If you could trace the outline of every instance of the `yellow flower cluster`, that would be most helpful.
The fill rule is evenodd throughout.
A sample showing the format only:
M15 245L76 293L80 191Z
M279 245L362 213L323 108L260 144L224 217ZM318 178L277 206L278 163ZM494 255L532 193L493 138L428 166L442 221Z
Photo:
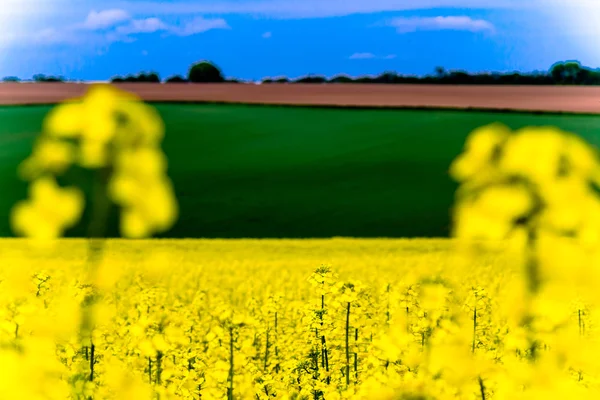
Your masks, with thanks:
M20 173L23 178L33 181L31 188L31 199L17 205L12 214L12 222L15 232L21 235L40 238L55 238L79 221L84 206L83 195L77 188L61 188L55 180L71 168L82 168L96 170L102 185L108 185L110 199L121 207L121 232L123 236L137 238L164 231L171 227L177 215L177 205L172 186L166 174L167 162L160 149L160 143L164 134L164 126L157 112L134 96L107 85L92 86L84 97L60 105L51 111L45 120L42 134L37 141L31 155L20 167Z
M503 365L508 365L519 374L515 376L503 372L498 375L496 385L502 382L505 388L526 387L541 383L547 387L530 392L537 398L593 398L597 373L591 372L589 384L578 384L584 380L583 365L590 366L590 354L596 351L597 337L585 334L583 318L589 307L596 308L598 303L597 285L600 281L598 241L600 237L600 201L599 182L600 164L597 151L577 136L551 127L527 127L512 133L506 126L494 124L477 129L468 139L464 153L452 164L451 173L461 184L457 194L455 235L461 240L492 239L517 238L516 243L523 252L519 261L523 267L515 299L503 306L508 317L506 325L496 332L505 338L501 346L492 346L498 351L514 351L518 357L505 354L501 357ZM474 329L473 354L482 336L477 330L483 321L487 327L494 326L487 313L480 313L492 300L484 289L478 286L469 302L469 308L473 310ZM577 310L577 329L573 321L573 309ZM557 378L560 374L577 378L561 380ZM529 360L528 364L519 363L519 356ZM496 387L494 394L502 393L501 387Z
M89 290L80 283L85 276L85 241L66 240L52 253L25 253L24 243L6 243L2 249L7 264L0 274L0 367L12 371L0 384L0 393L25 394L30 398L67 398L65 391L71 391L70 398L119 399L150 399L159 395L161 399L291 399L358 400L412 398L451 400L562 398L595 399L600 393L597 303L582 302L574 293L565 294L570 301L540 303L538 308L554 310L565 327L558 330L544 330L545 320L536 329L543 344L536 363L528 358L528 331L519 323L519 295L523 290L523 274L506 254L490 254L476 263L458 264L452 256L452 241L360 240L339 239L290 241L108 241L100 276L118 275L120 279L106 282L95 313L94 349L78 342L78 304ZM80 361L94 365L94 382L78 379ZM316 267L325 259L332 265ZM21 271L28 279L18 278Z
M496 240L511 237L522 239L531 231L558 236L574 236L583 244L593 247L600 241L600 197L596 188L600 186L600 165L597 151L575 135L552 127L527 127L513 132L501 124L493 124L476 129L468 139L463 153L453 163L450 171L452 176L461 183L457 196L455 234L458 238Z
M60 188L53 177L45 176L34 181L30 187L30 199L17 204L13 209L12 218L12 224L16 233L33 238L48 239L60 236L65 229L75 224L80 217L83 207L84 201L82 192L75 188Z

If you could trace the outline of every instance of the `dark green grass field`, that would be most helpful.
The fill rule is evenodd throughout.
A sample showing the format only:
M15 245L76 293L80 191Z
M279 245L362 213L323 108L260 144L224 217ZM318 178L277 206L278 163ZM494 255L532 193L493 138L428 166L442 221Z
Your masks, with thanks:
M552 125L580 134L596 145L600 144L600 116L551 115L431 110L375 110L197 104L156 104L168 128L164 145L170 164L169 172L174 182L181 209L180 221L165 237L234 238L291 238L345 236L362 237L434 237L448 235L450 222L449 211L456 186L447 175L448 166L462 148L465 138L475 128L498 120L514 128L530 125ZM8 217L11 206L26 195L26 185L15 177L18 163L27 156L49 106L0 107L0 236L11 236ZM81 226L71 230L70 235L82 235ZM116 213L111 223L111 234L115 234Z

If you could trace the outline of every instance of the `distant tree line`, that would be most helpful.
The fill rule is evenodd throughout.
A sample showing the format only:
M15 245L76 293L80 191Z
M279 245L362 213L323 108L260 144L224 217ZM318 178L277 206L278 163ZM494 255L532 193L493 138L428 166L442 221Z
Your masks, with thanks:
M121 83L125 82L129 83L132 82L155 83L160 83L161 81L159 75L153 72L148 74L144 73L141 73L137 75L129 75L125 77L119 77L119 76L111 78L111 82L117 83Z
M31 81L36 82L63 82L66 80L62 77L56 76L47 76L43 74L36 74ZM7 76L2 79L3 82L12 83L21 82L21 79L15 76Z
M377 76L351 77L347 75L338 75L329 79L320 75L310 75L293 80L283 77L275 79L268 78L262 80L264 84L275 83L351 83L398 84L430 84L475 85L600 85L600 70L583 67L579 62L569 61L554 64L548 72L520 73L516 72L506 73L485 73L471 74L464 71L456 70L447 71L442 67L437 67L434 74L425 76L402 75L392 71L385 72Z
M322 84L349 83L408 84L497 85L600 85L600 69L593 69L583 66L577 61L556 62L547 72L521 73L516 72L508 73L480 73L472 74L459 70L447 70L442 67L436 67L434 74L423 76L403 75L393 71L389 71L376 76L351 77L347 75L338 75L332 78L312 74L296 79L290 79L286 77L272 78L266 78L261 81L265 84L280 83L305 83ZM175 75L164 80L165 83L245 83L235 79L226 79L220 69L210 61L202 61L194 64L189 68L187 76ZM113 77L110 81L117 83L162 83L160 76L153 72L134 75L120 76ZM38 74L33 77L34 82L65 82L64 78ZM3 82L21 82L18 77L11 76L3 78Z

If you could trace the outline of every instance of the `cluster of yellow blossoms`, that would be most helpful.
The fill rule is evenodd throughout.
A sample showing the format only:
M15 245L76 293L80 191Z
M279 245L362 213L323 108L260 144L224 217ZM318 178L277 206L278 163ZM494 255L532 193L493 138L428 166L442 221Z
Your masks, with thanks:
M520 288L514 293L512 316L507 325L511 340L505 343L531 362L525 366L510 361L522 374L505 378L515 386L524 386L523 395L535 398L594 398L598 386L590 383L582 384L585 375L597 377L593 359L598 347L598 337L585 332L582 316L600 304L597 288L600 281L600 161L597 150L575 135L550 127L527 127L514 132L499 123L477 129L469 138L464 152L451 166L451 173L460 183L455 212L455 236L463 241L485 245L498 244L500 240L508 239L523 253L515 259L523 266ZM577 304L577 326L573 322L573 304ZM506 365L510 358L504 357L502 361ZM538 387L542 381L545 388Z
M458 238L505 239L511 235L524 237L526 231L534 230L554 235L576 237L583 245L594 246L600 243L600 197L597 192L600 185L600 167L597 151L576 135L551 127L527 127L514 132L501 124L492 124L478 129L472 133L465 146L465 151L452 165L450 174L462 184L457 195L455 234Z
M62 188L57 181L71 168L93 169L100 184L107 186L110 199L122 208L121 219L122 236L136 238L149 236L153 233L167 230L175 221L177 214L177 205L172 186L166 174L167 162L159 146L164 134L164 126L157 112L134 96L107 85L92 86L84 97L60 105L51 111L45 120L42 134L37 141L31 155L20 167L21 177L32 181L30 199L16 205L12 215L13 228L18 234L39 238L56 238L79 221L84 207L84 196L82 191L76 187Z
M520 292L523 279L517 266L500 254L488 255L477 264L458 265L451 256L451 241L366 240L339 239L296 241L108 241L102 266L103 296L97 306L92 348L79 342L77 332L79 324L78 303L88 290L79 283L85 276L85 241L66 241L60 250L17 258L25 244L14 243L4 252L13 268L28 264L27 275L43 266L46 272L24 281L2 270L0 286L0 365L12 371L6 380L0 380L0 393L25 394L31 399L64 398L67 391L72 398L117 399L232 399L387 400L407 398L451 400L567 398L594 399L600 394L600 375L597 307L570 296L558 309L553 302L540 302L539 310L550 309L561 319L565 311L568 317L560 330L550 330L554 324L539 320L536 337L543 343L536 361L529 360L527 328L520 325ZM94 364L94 380L75 379L81 372L79 361ZM313 268L321 259L329 259L339 266Z

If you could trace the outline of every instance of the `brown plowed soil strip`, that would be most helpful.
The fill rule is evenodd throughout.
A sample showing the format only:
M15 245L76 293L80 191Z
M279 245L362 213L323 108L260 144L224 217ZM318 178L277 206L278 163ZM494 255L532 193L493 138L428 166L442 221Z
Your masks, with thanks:
M582 113L600 113L600 87L520 86L491 86L348 84L269 84L265 85L243 84L140 84L117 84L120 88L137 94L146 101L163 102L211 102L329 106L465 108ZM65 83L1 83L0 88L0 104L42 104L55 103L84 94L89 87L89 84Z

